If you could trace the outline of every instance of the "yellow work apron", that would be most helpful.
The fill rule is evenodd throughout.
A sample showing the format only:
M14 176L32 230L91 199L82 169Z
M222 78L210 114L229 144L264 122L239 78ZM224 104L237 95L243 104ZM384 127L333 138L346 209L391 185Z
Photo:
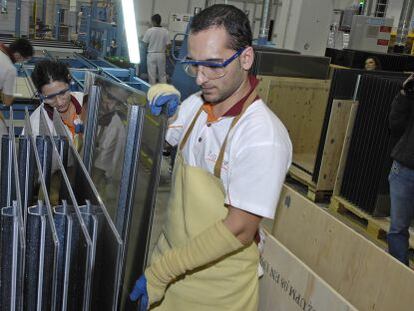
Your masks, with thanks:
M257 245L254 243L213 263L186 274L168 287L164 298L159 305L155 306L150 310L159 311L219 311L223 310L236 311L254 311L258 309L258 278L257 271L259 256ZM184 163L181 151L194 127L196 121L201 112L201 107L193 120L180 145L177 155L173 176L173 185L168 206L167 220L152 256L152 262L169 249L181 247L204 230L227 216L228 210L224 205L225 193L220 174L228 133L224 141L215 166L214 175L200 168L190 166ZM235 125L243 113L256 97L257 93L253 92L246 101L241 114L234 119L229 130Z

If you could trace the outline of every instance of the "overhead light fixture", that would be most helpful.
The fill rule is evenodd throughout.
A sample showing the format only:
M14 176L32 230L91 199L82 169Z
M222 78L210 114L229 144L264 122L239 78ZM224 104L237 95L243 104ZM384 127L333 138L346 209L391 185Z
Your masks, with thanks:
M140 63L140 59L139 46L137 29L134 6L133 0L122 0L121 4L122 4L123 17L126 36L128 51L129 56L129 60L131 63L138 64Z

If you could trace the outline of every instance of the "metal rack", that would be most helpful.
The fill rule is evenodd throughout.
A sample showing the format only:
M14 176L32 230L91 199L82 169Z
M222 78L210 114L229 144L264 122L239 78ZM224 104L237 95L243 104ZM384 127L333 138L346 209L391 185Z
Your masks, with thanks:
M3 173L0 183L1 220L0 227L0 303L2 310L121 310L122 293L143 270L146 258L148 235L159 175L159 165L166 121L166 116L154 117L146 115L145 94L90 72L86 78L85 92L88 96L86 107L86 126L83 149L79 153L58 113L54 111L53 122L43 109L39 123L40 132L38 137L33 134L29 113L26 109L24 136L15 136L13 109L10 109L10 123L8 136L3 137L1 169ZM109 158L115 157L120 164L119 170L110 173L99 168L98 160L109 153ZM105 149L100 142L111 137L117 142L116 149ZM109 106L108 92L124 94ZM103 130L115 128L114 123L119 125L115 136ZM111 186L110 192L105 188Z

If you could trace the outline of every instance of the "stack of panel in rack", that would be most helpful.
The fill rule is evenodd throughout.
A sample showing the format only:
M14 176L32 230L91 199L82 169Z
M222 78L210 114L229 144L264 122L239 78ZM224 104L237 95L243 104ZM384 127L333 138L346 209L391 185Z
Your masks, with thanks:
M105 207L100 204L92 183L86 184L84 190L89 200L80 200L80 194L75 192L68 176L71 169L76 168L77 182L87 178L87 173L79 162L80 158L73 146L61 129L54 128L53 131L64 135L54 137L49 130L46 119L47 115L42 114L41 127L47 132L37 137L33 136L28 113L25 122L25 135L17 138L19 149L14 135L13 116L12 110L8 137L4 137L2 143L2 168L1 199L2 205L0 274L0 303L3 310L89 310L99 306L104 309L113 310L117 307L122 241L111 220L105 214ZM52 206L52 188L58 189L59 205ZM54 181L54 187L50 187L51 176L59 176Z
M395 95L399 92L401 84L401 79L386 78L377 76L367 75L363 75L359 83L358 96L359 106L352 134L350 145L348 152L341 186L340 191L341 196L368 213L380 216L380 211L384 209L387 204L388 196L387 175L391 166L390 152L393 144L389 131L388 120L391 104Z
M376 71L369 71L357 69L335 69L332 76L330 92L329 91L328 103L325 115L324 122L317 154L314 173L312 177L313 181L317 181L319 176L321 163L323 155L325 141L327 133L333 101L338 99L343 100L350 100L354 99L358 100L358 96L354 96L356 91L358 88L358 81L359 77L368 75L371 76L382 77L392 79L396 79L402 81L408 77L408 74L396 72Z
M121 310L124 275L128 271L127 279L137 277L144 268L150 222L159 175L159 164L166 120L164 115L148 121L145 117L145 95L117 83L102 79L100 83L95 83L99 77L92 74L87 90L89 97L86 111L86 128L84 137L83 160L56 109L52 118L42 109L40 113L39 133L34 134L33 121L26 110L24 135L16 136L13 121L13 110L10 108L9 134L2 139L0 196L1 212L0 236L0 310ZM115 159L119 162L118 172L114 172L111 167L97 175L93 169L98 158ZM104 90L124 95L115 104L113 99L110 112L102 94ZM100 128L104 123L111 126L118 124L118 131L100 134ZM105 150L101 141L107 142L110 137L116 144ZM130 223L138 222L133 229L139 236L130 236ZM145 151L147 156L145 165L141 163L140 154ZM106 193L102 185L111 186L110 194ZM136 248L131 251L127 248L132 242ZM93 159L89 164L84 162L85 158ZM116 199L113 194L119 192Z

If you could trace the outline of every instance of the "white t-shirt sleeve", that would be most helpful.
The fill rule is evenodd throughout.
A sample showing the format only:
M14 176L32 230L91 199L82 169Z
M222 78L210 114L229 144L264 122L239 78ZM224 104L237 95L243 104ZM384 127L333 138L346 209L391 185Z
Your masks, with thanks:
M168 127L165 140L172 146L177 146L180 141L183 134L185 122L184 114L182 111L184 110L181 105L178 110L176 114L176 115L171 118L172 120Z
M94 162L94 166L104 171L107 178L114 178L118 181L121 176L123 159L125 146L126 134L125 126L123 124L120 118L116 115L114 115L110 123L107 127L97 129L104 131L98 144L99 146L96 152L96 158Z
M164 42L166 46L169 44L170 44L170 40L168 30L165 30L164 41L166 42Z
M251 145L241 150L234 159L229 172L228 189L225 200L226 204L260 216L273 219L283 183L291 161L291 152L287 146L276 144L265 144L263 145Z
M203 102L200 98L199 94L194 94L184 101L182 103L179 107L175 115L171 118L166 135L166 141L172 146L177 146L181 140L185 130L193 119L198 109L199 109Z
M142 41L147 44L149 43L149 31L148 29L145 33Z
M4 78L4 83L2 91L5 95L13 96L15 92L16 80L17 74L15 69L13 68L6 71Z

